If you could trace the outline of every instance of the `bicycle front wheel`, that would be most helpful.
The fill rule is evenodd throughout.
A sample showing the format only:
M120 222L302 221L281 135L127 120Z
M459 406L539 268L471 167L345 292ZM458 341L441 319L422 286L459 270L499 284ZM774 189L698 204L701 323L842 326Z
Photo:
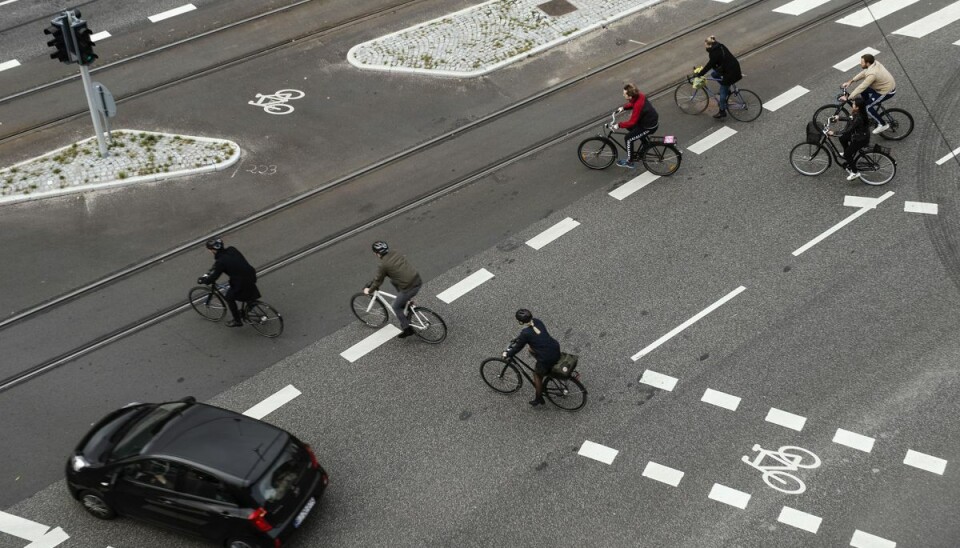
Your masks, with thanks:
M447 332L447 328L443 319L438 314L427 308L419 306L413 308L410 323L418 337L430 344L437 344L441 342L446 338Z
M279 336L283 331L283 320L280 314L268 304L258 301L250 304L247 310L247 320L259 334L269 338L274 338Z
M679 84L675 91L675 102L682 111L688 114L698 114L704 111L708 106L709 98L705 90L694 88L691 82L687 81Z
M914 128L914 121L912 115L905 110L897 108L892 108L887 110L882 117L890 127L879 135L882 137L889 140L899 141L911 134Z
M357 293L351 297L351 309L356 317L365 324L371 327L381 327L388 321L388 313L383 303L371 295L367 295L363 293Z
M849 112L846 107L839 107L835 104L830 105L824 105L818 108L814 113L813 120L817 125L818 128L823 128L826 124L829 129L837 133L845 131L849 122ZM846 119L840 119L829 124L829 118L834 116L841 116Z
M896 165L892 157L884 153L871 151L862 153L857 161L857 170L860 174L860 178L865 184L876 186L882 185L892 180L896 173Z
M682 157L681 153L675 146L666 144L654 144L647 147L642 151L641 160L645 168L652 173L662 176L667 176L671 175L677 171L680 165Z
M506 394L513 393L520 389L522 382L522 378L515 365L505 359L499 358L490 358L482 362L480 369L481 376L486 384L496 391Z
M618 155L615 144L608 139L600 137L592 137L581 142L578 148L578 157L583 165L591 169L600 170L610 167L616 160Z
M587 391L580 381L574 377L566 379L559 379L552 377L548 377L545 381L544 394L547 399L556 406L567 411L576 411L580 409L585 405L587 398Z
M204 318L210 321L216 322L220 320L225 316L227 309L226 304L220 295L215 292L210 288L205 286L199 286L192 288L189 292L189 301L192 308L200 315Z
M735 119L742 122L749 122L758 118L762 112L762 102L758 95L751 91L743 89L741 89L729 96L727 109L729 114Z
M828 151L822 144L801 143L792 148L790 155L790 161L795 170L806 176L815 176L823 173L832 165L832 160Z

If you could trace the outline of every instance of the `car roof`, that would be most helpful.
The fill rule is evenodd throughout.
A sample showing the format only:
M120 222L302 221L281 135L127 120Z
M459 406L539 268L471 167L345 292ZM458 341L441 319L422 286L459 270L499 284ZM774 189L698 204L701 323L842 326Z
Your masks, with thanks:
M141 456L165 457L182 461L219 473L234 483L246 484L259 478L276 459L286 445L290 435L280 428L228 410L200 403L192 403L166 424L162 430L142 449Z

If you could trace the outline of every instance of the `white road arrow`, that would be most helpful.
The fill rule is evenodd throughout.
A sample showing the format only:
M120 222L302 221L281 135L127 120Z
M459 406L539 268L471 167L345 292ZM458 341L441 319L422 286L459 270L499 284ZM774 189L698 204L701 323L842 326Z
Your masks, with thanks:
M26 548L54 548L70 537L59 527L52 529L45 525L28 520L24 518L0 511L0 533L12 535L30 542Z

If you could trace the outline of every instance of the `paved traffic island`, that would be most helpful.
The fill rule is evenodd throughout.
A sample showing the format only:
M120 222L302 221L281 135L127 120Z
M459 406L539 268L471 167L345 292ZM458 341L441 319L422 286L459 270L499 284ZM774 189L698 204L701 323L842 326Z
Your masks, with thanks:
M656 0L492 0L356 45L348 51L347 60L356 67L364 69L416 73L456 77L472 77L482 75L559 44L660 2Z
M109 156L105 158L100 157L95 136L0 170L0 205L129 184L159 181L170 178L222 170L239 161L241 149L234 141L145 131L118 130L111 132L108 146Z

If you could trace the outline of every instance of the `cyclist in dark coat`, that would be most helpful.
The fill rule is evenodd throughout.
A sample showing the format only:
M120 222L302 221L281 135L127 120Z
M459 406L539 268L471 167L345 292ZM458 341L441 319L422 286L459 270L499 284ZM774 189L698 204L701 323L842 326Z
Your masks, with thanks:
M697 77L702 77L708 72L713 71L713 77L720 77L720 92L718 101L719 111L713 118L726 118L727 104L730 92L730 86L742 79L741 69L738 61L728 48L721 43L717 42L715 36L710 36L705 41L705 48L709 55L708 63L697 73Z
M845 162L845 167L848 174L847 180L853 180L859 178L859 173L856 168L856 161L861 150L870 144L870 135L869 121L867 117L866 100L860 94L851 101L852 106L850 120L845 129L838 137L843 148L843 154ZM827 134L836 135L831 129Z
M236 303L237 300L248 302L259 299L261 295L256 285L257 277L255 269L235 247L225 247L222 239L216 238L206 242L206 246L214 255L215 261L211 269L203 276L198 279L198 283L205 284L213 284L224 273L228 275L230 287L224 296L231 313L233 319L225 325L229 327L237 327L242 325L241 315Z
M549 374L552 367L561 359L560 344L547 331L542 321L533 317L531 312L526 309L519 309L515 316L518 322L524 326L519 335L502 354L504 358L512 358L526 346L529 345L531 353L536 357L536 364L533 377L535 388L535 399L529 402L532 406L545 404L542 394L543 381Z

